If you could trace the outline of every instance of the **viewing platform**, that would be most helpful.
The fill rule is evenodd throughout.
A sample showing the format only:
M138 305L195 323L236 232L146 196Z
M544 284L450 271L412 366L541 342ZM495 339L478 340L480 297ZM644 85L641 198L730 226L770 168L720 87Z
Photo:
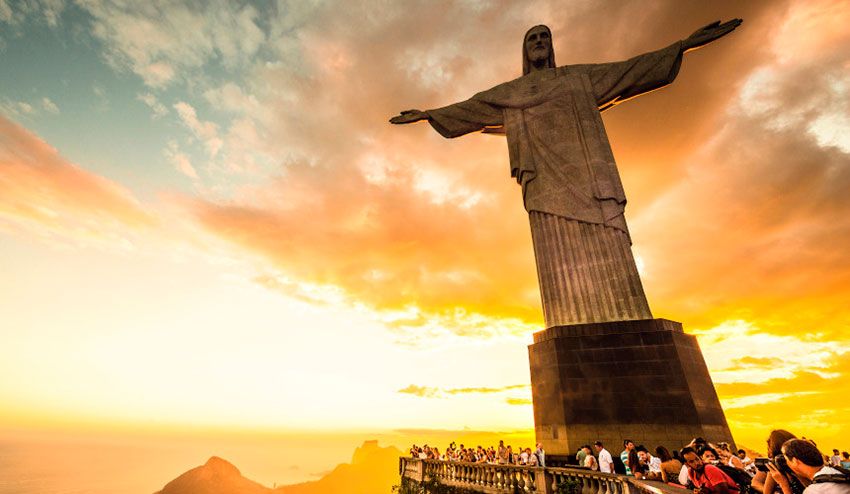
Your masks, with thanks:
M688 491L656 481L638 480L629 476L603 473L581 468L534 467L421 459L401 457L399 463L399 472L402 478L419 484L435 479L444 485L463 488L478 492L490 494L503 493L525 493L558 494L562 492L572 494L682 494ZM559 485L570 484L576 485L572 490L559 490Z

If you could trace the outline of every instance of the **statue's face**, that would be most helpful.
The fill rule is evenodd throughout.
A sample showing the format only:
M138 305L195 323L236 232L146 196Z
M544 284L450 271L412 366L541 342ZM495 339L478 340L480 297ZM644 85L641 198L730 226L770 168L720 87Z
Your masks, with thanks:
M528 32L525 41L525 47L528 58L532 63L544 60L548 60L552 49L551 37L548 29L544 26L537 26Z

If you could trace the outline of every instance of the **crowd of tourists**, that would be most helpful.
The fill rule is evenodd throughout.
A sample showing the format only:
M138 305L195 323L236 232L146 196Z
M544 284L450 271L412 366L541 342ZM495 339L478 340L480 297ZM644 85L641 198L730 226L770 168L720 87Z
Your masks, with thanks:
M439 460L456 462L485 463L507 465L518 465L536 467L545 467L545 453L541 444L536 444L536 449L532 451L531 447L513 449L511 445L505 445L501 439L497 448L490 446L485 448L480 445L476 447L465 447L463 443L458 446L454 441L441 453L437 447L431 447L427 445L420 447L414 444L410 450L411 457L422 459Z
M786 430L774 430L767 438L767 458L751 458L744 449L733 450L726 442L713 443L698 437L680 450L671 452L663 446L656 447L654 453L630 440L624 440L624 448L618 457L612 456L598 440L594 446L597 455L592 458L588 446L581 447L575 456L580 466L603 472L631 475L638 479L657 480L691 489L702 494L804 494L850 494L850 454L834 449L831 456L821 453L814 441L798 437Z
M613 456L601 441L580 447L570 462L594 471L627 475L640 479L661 481L671 485L690 489L699 494L850 494L850 453L833 448L832 455L823 454L812 440L800 438L785 430L773 430L767 440L767 457L754 459L743 449L734 449L724 442L713 443L701 438L696 438L679 450L670 451L662 445L651 450L628 439L624 441L622 453ZM514 449L500 440L498 447L457 447L453 441L442 453L435 447L413 445L409 453L415 458L476 463L546 467L546 455L540 443L533 452L531 448Z

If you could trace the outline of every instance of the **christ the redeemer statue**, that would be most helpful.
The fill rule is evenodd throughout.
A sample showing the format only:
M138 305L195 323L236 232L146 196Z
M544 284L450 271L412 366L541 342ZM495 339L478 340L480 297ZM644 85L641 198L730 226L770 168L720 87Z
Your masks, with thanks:
M429 111L407 110L389 120L396 125L425 120L444 137L452 138L476 131L503 133L507 136L511 173L522 187L524 205L529 214L546 327L575 324L652 318L631 250L631 241L624 217L625 195L600 112L631 98L670 84L678 73L684 53L703 46L733 31L743 21L736 19L725 23L716 22L703 27L687 38L660 50L640 55L622 62L555 66L550 29L542 25L531 28L525 35L523 46L523 76L477 94L468 100Z

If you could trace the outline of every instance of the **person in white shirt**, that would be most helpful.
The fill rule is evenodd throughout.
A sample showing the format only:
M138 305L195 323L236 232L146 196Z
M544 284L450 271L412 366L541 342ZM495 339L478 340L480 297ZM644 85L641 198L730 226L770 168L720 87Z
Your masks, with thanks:
M683 463L678 476L679 484L683 485L687 485L687 484L689 480L689 472L688 467L687 465Z
M783 444L782 451L786 458L788 466L798 477L812 481L810 485L804 489L804 494L850 494L850 476L824 463L824 457L814 444L806 440L798 439L791 439ZM769 462L768 466L771 475L784 492L790 491L787 478L779 472L775 465Z
M613 459L610 452L605 449L601 441L597 441L593 444L598 454L598 460L599 468L600 472L607 473L614 473L614 466Z
M541 467L545 467L545 451L544 451L542 443L537 443L536 448L537 448L534 454L537 456L538 464Z
M743 465L746 472L753 476L757 473L757 469L755 465L754 460L748 456L745 450L739 449L737 453L738 458L740 459Z
M534 452L533 454L530 448L526 448L525 452L527 455L527 465L531 467L536 467L540 466L539 464L538 457Z
M661 459L653 456L651 454L643 445L639 445L636 449L637 449L638 454L641 461L648 466L649 470L647 477L650 480L657 480L661 479Z

